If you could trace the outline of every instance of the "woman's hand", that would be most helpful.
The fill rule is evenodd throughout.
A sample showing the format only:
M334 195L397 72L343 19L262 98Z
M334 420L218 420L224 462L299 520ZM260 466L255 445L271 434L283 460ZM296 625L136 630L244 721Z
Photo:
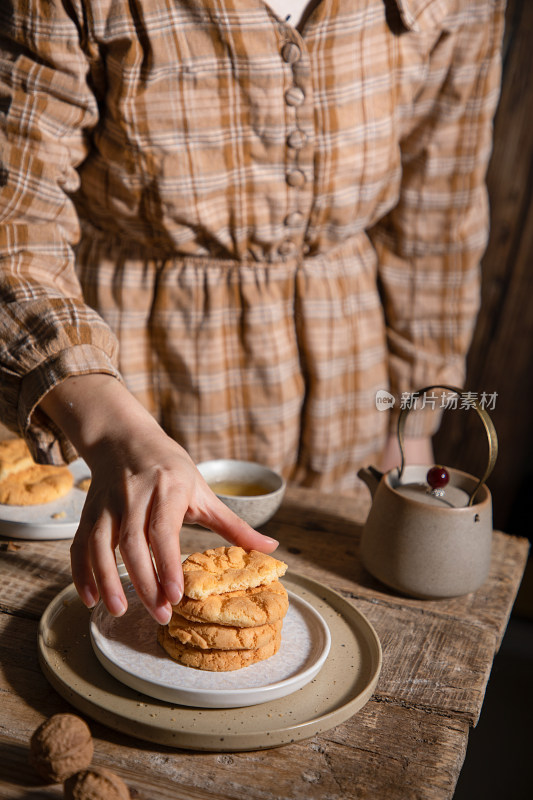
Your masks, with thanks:
M81 600L90 608L101 598L112 615L118 616L126 612L127 602L116 567L115 551L118 547L137 594L155 620L164 625L170 620L172 604L179 602L183 592L179 534L183 522L198 523L218 533L230 542L248 549L272 552L278 543L254 530L221 502L210 489L183 448L167 436L154 419L114 377L98 374L70 378L47 395L40 406L67 435L91 469L91 484L71 550L72 576Z

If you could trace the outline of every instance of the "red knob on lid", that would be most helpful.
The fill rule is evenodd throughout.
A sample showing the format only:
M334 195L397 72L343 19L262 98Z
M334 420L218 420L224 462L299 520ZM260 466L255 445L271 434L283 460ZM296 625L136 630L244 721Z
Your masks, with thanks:
M449 481L449 474L446 468L441 466L436 465L428 470L426 478L428 484L433 490L445 488Z

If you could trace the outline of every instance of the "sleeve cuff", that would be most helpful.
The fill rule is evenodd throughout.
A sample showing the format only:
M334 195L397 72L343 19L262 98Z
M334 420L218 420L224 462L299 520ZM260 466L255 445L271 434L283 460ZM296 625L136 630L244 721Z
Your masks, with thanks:
M433 386L439 387L413 407L406 420L405 435L410 438L432 437L438 430L446 404L447 391L443 387L448 386L462 388L465 380L465 358L456 356L448 360L440 358L418 360L410 363L391 355L390 366L391 392L395 400L390 419L390 432L396 434L399 414L411 394L426 387Z
M78 345L62 351L52 358L45 361L25 376L22 381L18 409L19 428L26 440L35 461L41 463L60 465L71 462L78 457L77 451L57 426L38 406L45 395L52 389L70 377L94 373L103 373L111 375L122 382L122 378L113 360L101 349L93 345Z

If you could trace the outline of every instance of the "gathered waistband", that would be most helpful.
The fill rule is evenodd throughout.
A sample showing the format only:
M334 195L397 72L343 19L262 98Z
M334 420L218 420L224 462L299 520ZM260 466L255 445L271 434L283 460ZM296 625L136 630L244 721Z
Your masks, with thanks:
M327 267L330 271L335 264L354 259L364 268L373 270L375 266L374 249L366 233L361 232L321 252L304 252L303 248L298 249L292 254L283 255L278 258L235 258L214 254L179 252L173 252L124 237L117 233L104 231L84 220L81 224L82 235L77 251L80 256L83 252L86 258L89 251L96 255L95 250L105 254L106 260L120 264L127 262L140 262L146 266L151 265L157 270L173 266L189 266L201 269L234 270L234 269L253 270L263 268L271 270L279 269L289 273L304 265L310 269Z

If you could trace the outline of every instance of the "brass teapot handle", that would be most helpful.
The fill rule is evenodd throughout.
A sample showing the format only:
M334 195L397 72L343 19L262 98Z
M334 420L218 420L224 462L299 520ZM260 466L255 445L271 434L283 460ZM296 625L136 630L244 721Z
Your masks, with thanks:
M488 439L489 451L489 456L487 466L484 473L478 482L471 494L467 505L471 506L477 493L481 487L487 480L491 473L495 465L498 453L498 441L496 431L493 422L485 408L480 405L476 398L469 399L469 401L480 417L486 431ZM411 409L411 403L409 405L401 409L398 421L398 436L401 458L401 463L399 471L399 478L401 479L405 465L404 440L404 436L405 426L408 414ZM460 396L464 391L456 387L444 385L432 385L411 393L411 401L420 396L435 389L443 389Z

